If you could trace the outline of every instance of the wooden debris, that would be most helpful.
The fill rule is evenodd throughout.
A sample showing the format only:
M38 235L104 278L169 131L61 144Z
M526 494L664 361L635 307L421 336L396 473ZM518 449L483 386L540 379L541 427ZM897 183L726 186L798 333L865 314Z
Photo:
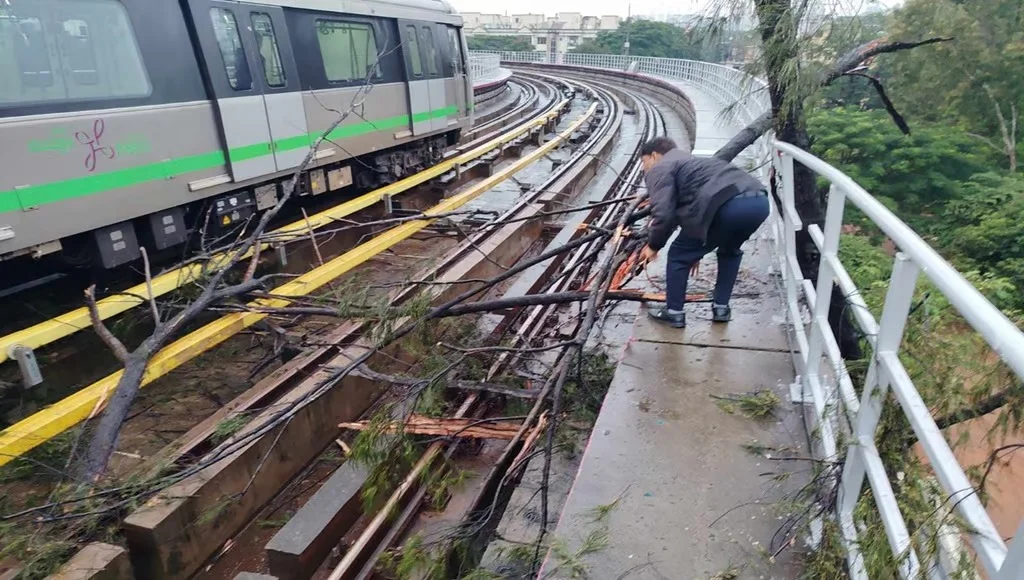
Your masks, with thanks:
M510 422L492 421L485 419L441 418L433 418L420 415L410 415L403 425L404 432L409 434L482 439L512 440L520 430L522 424ZM361 421L350 423L342 423L338 426L343 429L364 430L368 428L369 421ZM392 424L389 430L394 432L397 428L398 422Z
M335 440L336 443L340 448L344 454L345 457L348 457L350 455L351 451L350 447L342 440L340 438Z
M546 410L539 418L537 424L526 438L521 450L511 464L508 473L513 473L519 468L521 464L529 458L532 454L533 448L540 435L546 430L548 413Z

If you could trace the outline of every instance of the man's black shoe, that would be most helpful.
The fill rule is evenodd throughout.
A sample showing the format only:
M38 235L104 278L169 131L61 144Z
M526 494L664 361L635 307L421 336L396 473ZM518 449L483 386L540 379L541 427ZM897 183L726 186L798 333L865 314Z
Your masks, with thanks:
M713 322L720 323L725 323L731 321L731 308L727 305L720 305L714 304L712 308L713 317L712 318Z
M648 314L650 318L660 323L668 325L674 328L685 328L686 325L684 313L673 314L668 312L667 308L662 308L657 310L649 310Z

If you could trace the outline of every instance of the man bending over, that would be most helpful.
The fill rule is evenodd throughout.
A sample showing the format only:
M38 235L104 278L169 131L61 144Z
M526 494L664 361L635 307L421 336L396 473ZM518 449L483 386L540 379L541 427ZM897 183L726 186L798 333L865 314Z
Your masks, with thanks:
M652 212L650 221L648 245L643 249L643 259L653 261L678 227L681 231L669 248L666 278L666 307L648 313L654 320L676 328L685 328L684 304L690 272L696 270L703 256L717 248L718 270L712 309L714 322L728 322L731 318L730 300L739 271L742 254L740 247L761 225L769 215L770 205L764 186L742 169L722 160L695 157L680 150L670 138L658 137L646 143L641 151Z

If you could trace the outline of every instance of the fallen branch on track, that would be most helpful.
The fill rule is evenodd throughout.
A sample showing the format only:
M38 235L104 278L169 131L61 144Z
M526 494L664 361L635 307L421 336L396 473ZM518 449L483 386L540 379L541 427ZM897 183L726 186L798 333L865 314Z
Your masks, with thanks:
M449 307L432 309L428 314L435 318L446 318L525 307L568 304L588 301L590 297L590 292L574 291L546 294L533 294L467 303ZM340 316L339 310L329 307L305 306L274 308L264 308L244 306L230 306L214 310L225 312L255 312L285 316L303 315L318 316ZM605 298L609 301L620 301L658 303L666 301L664 293L649 293L629 290L607 291ZM709 303L713 300L706 294L687 294L686 303ZM734 298L750 297L750 295L734 294ZM353 317L353 312L345 312L344 317ZM371 310L367 308L367 315L371 314Z
M528 389L521 389L499 384L465 380L447 382L446 387L468 391L483 392L525 399L534 399L538 396L538 392ZM429 379L420 379L390 375L373 371L364 365L351 374L361 376L375 381L397 385L416 387L429 383Z
M303 172L311 166L321 143L327 141L330 133L358 111L374 87L377 67L372 67L354 95L346 111L334 110L335 118L311 145L306 156L283 185L282 194L276 205L265 212L248 234L243 227L236 235L237 239L231 244L227 259L218 262L214 271L206 272L199 295L173 316L161 319L155 300L151 300L155 327L151 335L130 353L109 332L104 332L105 325L100 318L92 289L85 294L92 324L108 346L122 361L124 370L91 439L88 449L77 471L80 480L95 483L105 472L132 404L140 389L150 360L183 329L210 307L227 299L243 295L266 286L275 276L256 277L255 273L261 254L260 250L264 235L270 223L295 193ZM235 283L229 282L227 275L244 261L251 252L242 281ZM205 235L206 220L203 227L203 240ZM149 282L147 259L147 284Z
M482 439L492 439L509 440L513 439L521 427L519 423L489 419L441 418L433 418L420 415L410 415L404 423L395 422L385 427L385 432L395 432L400 431L407 434ZM361 431L372 427L371 421L361 421L359 422L348 422L339 424L339 428Z

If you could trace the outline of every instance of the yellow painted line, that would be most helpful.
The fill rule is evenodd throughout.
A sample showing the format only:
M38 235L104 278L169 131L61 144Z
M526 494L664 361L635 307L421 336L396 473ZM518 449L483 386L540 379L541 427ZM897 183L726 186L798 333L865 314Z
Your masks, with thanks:
M563 100L548 113L506 134L416 174L309 217L308 228L305 218L284 226L270 233L276 244L308 237L310 229L320 228L378 203L386 196L393 196L438 177L459 165L466 164L544 124L556 117L567 101ZM92 326L87 307L82 307L59 316L0 338L0 364L8 360L11 346L22 346L35 349L71 335ZM154 297L163 296L197 279L202 273L216 270L228 260L229 254L218 254L205 264L195 264L172 270L155 277L152 282ZM98 301L97 305L101 320L121 314L145 302L149 296L146 284L142 283L117 294ZM263 244L260 252L270 248L271 244Z
M40 411L0 432L0 467L88 417L95 407L113 393L123 372L118 371L45 409ZM143 387L268 316L259 312L244 312L226 315L171 343L152 358L143 378ZM319 267L275 289L272 294L290 297L304 296L334 280L428 226L433 219L411 221L391 229L339 256ZM510 177L546 154L571 136L597 110L595 104L556 138L466 191L443 201L426 211L426 215L440 215L459 208ZM287 306L290 302L282 299L260 299L249 304L255 308L278 308Z

